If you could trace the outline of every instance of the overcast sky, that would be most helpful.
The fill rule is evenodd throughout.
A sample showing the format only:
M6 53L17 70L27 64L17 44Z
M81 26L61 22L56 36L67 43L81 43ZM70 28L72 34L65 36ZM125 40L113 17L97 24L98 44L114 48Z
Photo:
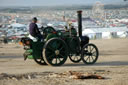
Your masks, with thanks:
M58 5L56 6L61 5L88 5L86 4L90 5L91 3L91 5L98 1L102 2L104 4L111 4L109 3L116 4L122 4L127 3L123 1L125 0L0 0L0 6L54 6Z

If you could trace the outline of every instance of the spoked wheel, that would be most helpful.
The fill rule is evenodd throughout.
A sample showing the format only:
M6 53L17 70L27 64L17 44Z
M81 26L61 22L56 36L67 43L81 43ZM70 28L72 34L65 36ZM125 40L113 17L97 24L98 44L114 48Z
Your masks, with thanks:
M48 65L55 66L59 66L64 64L67 59L68 51L66 43L61 39L55 38L51 38L53 39L49 39L44 46L43 53L43 57L45 61Z
M72 62L77 63L79 63L81 60L81 56L80 55L72 54L74 55L70 55L69 58Z
M35 58L34 56L34 60L37 64L42 65L47 65L47 64L44 60L43 58Z
M87 44L83 47L81 57L83 62L86 64L94 64L97 60L99 55L98 48L93 44Z

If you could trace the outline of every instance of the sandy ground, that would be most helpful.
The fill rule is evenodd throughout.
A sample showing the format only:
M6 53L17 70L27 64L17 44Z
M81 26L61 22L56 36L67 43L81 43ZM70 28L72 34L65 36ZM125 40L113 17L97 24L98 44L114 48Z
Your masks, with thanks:
M91 40L90 42L95 44L98 47L100 54L98 61L93 65L86 65L81 62L77 64L72 63L68 58L67 62L65 64L59 67L43 66L41 66L35 63L34 60L30 60L24 61L22 55L24 51L22 46L21 46L17 44L8 44L6 45L0 44L0 85L128 85L128 39L124 38L126 39L119 39L99 40ZM105 77L105 79L83 79L85 80L77 79L73 79L69 77L63 77L54 76L54 74L67 72L70 71L74 71L87 73L96 74Z

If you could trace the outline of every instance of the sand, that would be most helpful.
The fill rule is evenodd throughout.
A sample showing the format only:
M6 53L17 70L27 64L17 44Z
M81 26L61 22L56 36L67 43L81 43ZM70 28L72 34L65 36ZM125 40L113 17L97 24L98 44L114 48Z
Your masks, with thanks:
M82 62L75 64L68 59L65 64L59 67L53 67L45 65L42 66L35 63L34 60L30 59L24 61L23 56L22 56L24 51L22 46L21 46L18 44L9 44L3 45L5 44L0 44L0 85L128 85L128 39L126 38L122 39L110 39L94 40L90 40L90 43L94 43L98 48L99 49L100 55L97 62L93 65L87 65ZM68 76L66 77L63 76L59 77L56 74L60 73L61 74L69 71L74 71L93 74L99 75L103 77L105 77L105 79L74 79Z

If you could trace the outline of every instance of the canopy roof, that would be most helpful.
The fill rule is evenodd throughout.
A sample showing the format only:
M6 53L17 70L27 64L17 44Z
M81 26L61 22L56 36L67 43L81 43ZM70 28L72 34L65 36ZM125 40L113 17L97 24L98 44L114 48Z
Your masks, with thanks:
M109 32L121 32L128 31L128 28L126 27L113 27L109 28L101 28L89 29L85 29L83 30L83 34L96 33Z

